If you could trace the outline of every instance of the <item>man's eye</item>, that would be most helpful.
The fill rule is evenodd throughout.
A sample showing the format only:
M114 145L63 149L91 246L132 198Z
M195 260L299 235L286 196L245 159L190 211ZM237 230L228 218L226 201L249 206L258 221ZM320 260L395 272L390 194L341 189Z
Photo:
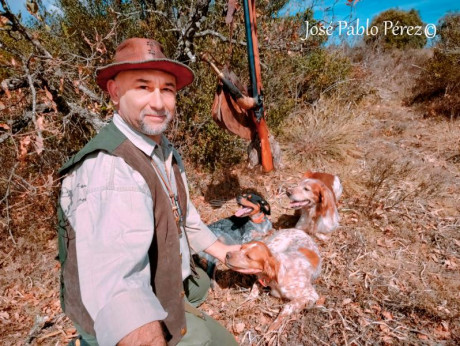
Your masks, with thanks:
M145 90L149 89L148 88L148 86L146 85L141 85L137 87L140 89Z

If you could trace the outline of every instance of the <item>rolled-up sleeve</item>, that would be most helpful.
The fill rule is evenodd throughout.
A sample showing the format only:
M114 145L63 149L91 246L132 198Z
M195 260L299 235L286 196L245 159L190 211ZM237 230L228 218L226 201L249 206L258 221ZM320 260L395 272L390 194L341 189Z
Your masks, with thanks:
M73 187L71 197L72 201L68 218L76 234L76 249L82 301L94 321L97 340L100 345L114 345L125 336L137 328L152 321L165 319L167 315L151 288L148 252L153 236L153 203L143 178L118 158L103 153L92 159L87 160L83 163L92 169L82 167L77 173L84 176Z

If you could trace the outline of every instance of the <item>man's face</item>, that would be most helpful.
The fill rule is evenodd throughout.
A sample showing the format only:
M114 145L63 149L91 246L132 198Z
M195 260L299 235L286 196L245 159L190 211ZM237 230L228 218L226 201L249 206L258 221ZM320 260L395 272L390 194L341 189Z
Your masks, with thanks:
M173 75L157 70L131 70L121 72L112 80L108 82L107 87L113 102L116 106L119 114L129 125L138 131L150 137L159 143L162 134L167 128L170 121L174 118L176 97L176 81Z

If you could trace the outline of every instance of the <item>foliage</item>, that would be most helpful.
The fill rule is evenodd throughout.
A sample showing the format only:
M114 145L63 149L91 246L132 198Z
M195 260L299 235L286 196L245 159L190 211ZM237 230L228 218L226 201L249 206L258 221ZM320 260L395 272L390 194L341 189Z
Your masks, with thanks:
M365 42L369 45L375 45L384 49L392 49L421 48L425 46L427 39L425 35L416 35L408 33L408 30L396 29L395 28L408 27L423 27L424 25L418 12L414 9L406 11L395 9L390 9L381 13L371 21L370 27L376 26L379 32L375 35L369 35L365 36Z
M441 21L438 34L440 40L434 50L433 57L427 61L426 65L418 79L416 85L413 89L413 95L409 103L423 103L426 111L426 115L443 115L451 118L460 117L460 70L458 67L460 64L460 13L446 15Z
M272 130L275 134L280 132L283 121L298 107L304 104L309 104L319 99L322 94L326 95L341 83L346 81L351 72L351 64L348 58L339 52L322 48L318 48L311 51L295 53L287 56L281 53L276 52L267 54L267 59L270 63L270 69L266 72L265 85L268 115L268 122Z

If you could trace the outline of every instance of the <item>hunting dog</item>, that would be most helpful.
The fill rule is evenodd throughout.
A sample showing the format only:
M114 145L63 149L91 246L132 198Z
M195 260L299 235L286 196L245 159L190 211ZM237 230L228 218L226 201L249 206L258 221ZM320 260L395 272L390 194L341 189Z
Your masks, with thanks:
M287 196L290 198L290 207L300 211L300 217L295 227L317 237L322 240L328 239L328 234L337 228L340 220L337 208L337 202L342 193L342 186L338 177L327 173L313 172L309 171L304 175L304 179L295 187L286 191Z
M272 228L272 224L268 217L271 212L270 206L268 202L257 194L251 193L239 195L236 199L239 208L233 216L218 221L209 225L210 230L217 236L219 240L228 245L242 244L263 236L267 234ZM214 278L216 262L217 260L212 256L201 252L198 256L207 260L207 273L210 278Z
M284 306L279 314L268 330L272 331L279 328L287 318L296 313L313 306L319 297L312 283L319 275L321 270L321 259L319 250L312 238L303 231L298 229L281 229L259 241L253 241L242 245L241 250L227 253L226 260L226 265L235 271L249 269L258 270L258 277L261 284L270 287L272 296L289 300Z

